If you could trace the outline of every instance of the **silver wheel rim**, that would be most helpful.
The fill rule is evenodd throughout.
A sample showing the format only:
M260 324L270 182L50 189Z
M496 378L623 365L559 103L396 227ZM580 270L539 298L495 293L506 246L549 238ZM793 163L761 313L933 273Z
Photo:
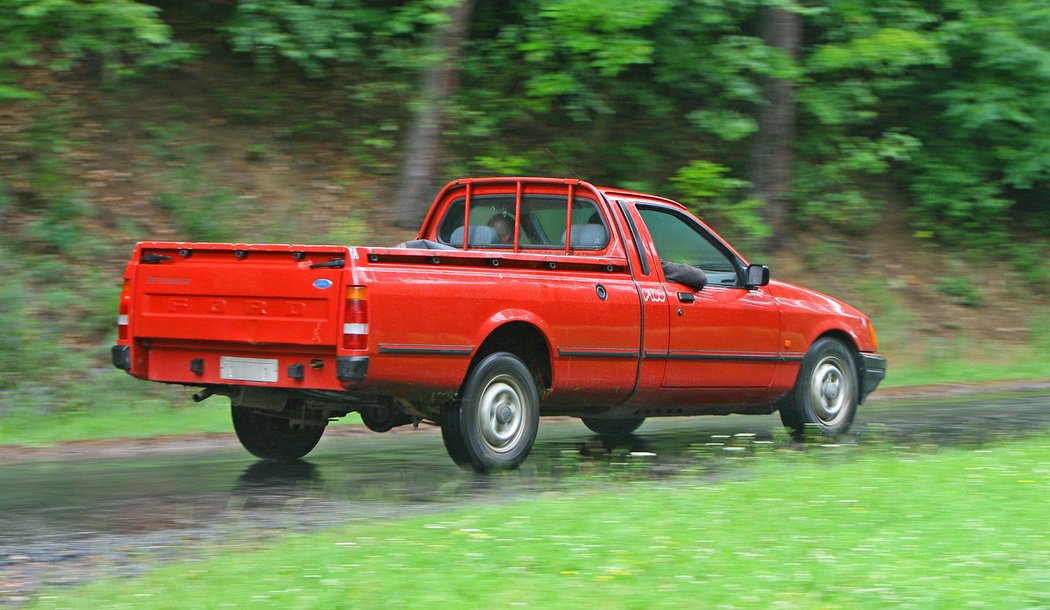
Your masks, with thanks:
M814 414L819 423L828 426L833 426L846 417L850 410L851 398L853 394L852 379L846 372L848 365L841 360L837 355L827 355L817 363L810 381L809 392Z
M480 395L478 414L482 436L486 443L494 452L505 453L514 449L525 431L525 412L526 408L525 393L517 380L508 375L498 375L489 381Z

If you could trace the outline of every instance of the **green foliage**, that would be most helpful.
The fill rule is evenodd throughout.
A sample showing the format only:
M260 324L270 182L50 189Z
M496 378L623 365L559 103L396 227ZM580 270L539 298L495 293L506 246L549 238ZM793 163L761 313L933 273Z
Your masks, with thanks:
M737 111L726 109L696 110L688 115L689 122L703 132L712 134L721 139L728 142L736 142L752 135L759 130L755 119Z
M23 190L16 204L9 195L0 190L0 217L18 214L23 221L18 230L8 235L10 242L32 253L60 254L73 257L97 254L104 248L96 239L84 231L84 227L96 214L95 206L78 189L79 184L66 159L77 145L67 134L72 124L69 107L55 105L34 113L31 124L0 143L0 153L21 162L8 164L2 173L9 181L23 183Z
M817 40L804 58L808 76L799 92L800 108L818 122L819 127L800 134L801 161L796 197L802 217L827 220L844 227L863 230L879 210L864 192L872 180L856 173L858 160L867 164L866 174L894 173L914 195L913 217L921 233L949 243L1003 244L1006 233L1001 228L1013 207L1046 198L1050 174L1050 41L1045 2L1014 0L993 9L973 0L961 0L945 7L900 1L871 5L832 3L813 13L806 32ZM895 133L907 139L888 165L872 161L872 152L883 147L871 133Z
M942 28L945 44L952 54L954 81L945 81L946 88L931 97L943 107L943 134L952 136L953 143L972 142L981 144L971 154L1002 174L1002 183L1016 189L1030 189L1050 178L1050 76L1050 6L1037 0L1010 0L999 6L986 7L974 0L958 2L958 18L950 21Z
M901 1L868 6L847 3L829 4L813 16L818 38L803 59L806 75L798 95L803 130L799 133L799 158L794 187L795 215L802 222L825 222L849 233L865 233L878 218L882 207L878 194L872 192L873 179L911 162L924 143L904 126L888 116L884 100L899 95L912 81L911 72L945 64L947 59L936 38L927 30L933 17L910 3Z
M523 154L512 152L505 147L496 145L489 154L480 155L473 160L473 165L486 174L491 175L507 175L514 176L527 175L532 167L537 165L536 159Z
M269 153L269 147L264 144L251 144L245 151L245 159L252 161L261 161L265 159Z
M13 206L13 202L9 194L8 188L4 183L2 179L0 179L0 220L4 217Z
M235 241L243 238L235 222L242 217L244 211L235 195L225 186L211 182L206 176L203 170L208 160L208 147L195 142L184 127L177 123L160 124L148 123L141 127L150 138L146 148L155 158L165 161L170 169L165 172L163 187L153 198L152 204L169 215L177 230L179 240L221 242Z
M52 380L60 380L71 372L83 369L84 361L82 356L64 345L66 331L76 325L76 318L66 318L66 314L74 312L48 306L44 291L62 286L59 275L35 275L41 285L35 285L17 267L22 261L5 247L0 247L0 274L5 278L0 284L0 373L0 390L10 390L21 385L45 384ZM0 408L6 406L0 401Z
M321 242L330 244L343 245L361 245L365 243L371 233L367 220L363 214L355 212L342 219L334 221L331 227L325 236L321 238Z
M680 1L612 4L588 0L540 0L518 3L477 3L467 55L462 62L463 82L471 84L460 98L452 148L477 161L475 171L501 171L499 159L515 159L511 167L527 166L530 173L567 173L596 181L665 190L671 170L698 158L718 158L724 165L741 168L748 137L756 128L752 105L760 101L758 77L764 74L793 74L793 65L765 46L744 24L755 19L756 3L750 0L699 3ZM509 149L509 155L491 153L493 141ZM561 163L543 151L554 150Z
M1044 243L1034 243L1014 242L1009 249L1009 254L1025 281L1036 287L1043 288L1050 287L1050 251Z
M912 191L914 195L913 213L918 226L944 241L955 243L967 242L987 246L1000 245L1007 234L1006 222L1012 202L1004 196L988 169L980 163L980 158L955 148L921 156L917 164L917 173L912 184Z
M654 44L644 30L655 23L672 6L670 1L634 0L612 4L601 0L540 0L532 17L528 18L517 49L529 65L562 66L556 70L533 71L524 83L528 97L544 100L586 92L588 83L600 79L614 78L633 66L653 63ZM616 44L608 44L611 36L616 38ZM578 110L587 110L584 100ZM602 111L600 105L591 110Z
M40 251L47 252L55 252L70 256L79 256L88 255L98 246L90 235L85 232L82 223L96 213L94 206L82 198L75 196L50 201L42 211L27 224L24 235L29 241L29 245Z
M158 193L151 202L170 216L175 225L180 240L212 242L229 242L238 240L240 236L234 222L236 214L232 206L234 198L228 191L221 187L202 183L195 175L183 174L176 178L177 182L172 189Z
M942 241L1002 243L1002 235L983 226L1019 211L1036 214L1037 231L1050 226L1050 215L1038 213L1050 186L1050 8L1040 0L1010 0L994 8L976 0L955 0L949 4L894 0L879 3L827 2L804 6L757 0L603 2L599 0L531 0L511 3L476 2L461 72L463 87L450 116L447 167L484 173L567 171L541 151L551 146L576 175L604 182L644 184L658 190L671 181L672 171L697 158L714 159L744 176L765 77L787 78L796 84L799 113L794 201L796 219L825 222L854 233L867 230L881 213L879 184L896 181L916 198L912 212L919 230ZM344 90L342 109L296 118L289 134L341 133L351 139L351 154L379 171L387 171L397 132L388 130L393 105L402 113L421 70L439 60L428 47L456 0L404 0L387 4L360 0L241 0L208 13L208 24L180 18L188 31L218 32L225 43L270 74L287 65ZM175 38L158 7L132 0L1 0L0 100L43 99L18 84L12 68L37 65L59 70L95 65L109 79L192 58L192 46ZM758 33L759 13L765 4L785 7L802 15L805 34L798 62L763 43ZM228 115L253 125L278 114L288 101L233 95ZM366 127L350 126L351 116L365 119Z
M313 78L323 78L337 65L351 66L377 73L384 69L419 67L426 59L420 49L426 34L446 20L445 10L453 0L418 0L390 5L376 4L361 0L239 0L233 18L223 27L235 51L251 54L260 69L270 71L276 68L279 60L289 61Z
M749 186L748 182L728 176L730 168L708 161L696 160L683 167L672 177L672 181L679 193L679 200L717 228L728 239L741 248L754 248L764 239L771 235L771 229L762 217L763 202L753 199L737 199L740 192Z
M952 297L960 304L970 307L980 307L984 305L984 298L980 288L975 285L974 278L964 275L953 275L942 278L935 286L936 290L948 296Z
M890 131L877 138L853 137L830 138L824 142L810 144L819 161L807 157L799 161L796 167L796 179L793 187L796 201L795 214L803 222L825 222L847 233L860 234L869 230L878 219L883 206L876 196L872 196L868 186L874 176L885 174L896 164L909 161L922 144L915 138L898 131Z
M0 99L37 99L35 93L25 91L13 83L12 68L39 65L55 71L67 71L87 61L96 62L104 81L137 74L148 68L169 65L192 58L195 52L190 45L173 41L171 28L159 18L159 8L131 0L0 0L0 52Z
M904 74L910 67L930 65L944 65L947 59L943 50L928 32L902 29L897 27L885 27L876 30L869 34L846 40L842 43L819 46L808 58L807 65L813 73L821 74L863 71L874 74L892 76Z

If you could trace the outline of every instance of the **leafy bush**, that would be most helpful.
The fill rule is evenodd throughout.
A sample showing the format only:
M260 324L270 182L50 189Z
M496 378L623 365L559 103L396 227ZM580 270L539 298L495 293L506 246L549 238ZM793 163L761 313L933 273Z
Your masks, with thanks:
M60 383L73 372L84 369L84 360L73 350L64 345L64 324L41 315L46 308L38 288L32 286L16 268L16 258L6 249L0 249L0 273L5 279L0 284L0 373L0 390L7 390L22 384L46 384L52 381Z
M189 241L222 242L235 241L239 236L234 221L237 216L234 196L222 187L204 184L192 178L183 178L174 184L174 189L157 193L152 203L167 213L171 218L178 232L178 239Z
M374 4L359 0L344 0L336 3L331 0L238 0L233 18L222 27L235 51L250 54L262 71L273 71L281 59L291 63L313 78L324 78L336 65L351 66L374 73L389 69L417 68L427 60L419 49L427 33L446 21L445 9L453 3L449 0L420 0L393 5Z
M908 162L922 145L916 138L896 130L881 134L878 138L853 137L831 138L819 144L811 143L808 151L812 154L797 163L793 193L796 202L795 215L803 224L815 221L826 223L852 234L862 234L868 231L878 219L883 206L877 195L871 193L873 177L885 174L896 164Z
M976 287L972 278L965 276L950 276L939 281L935 286L938 291L946 295L954 298L961 304L970 307L980 307L984 305L984 298L978 287Z
M729 168L709 161L696 160L679 169L672 180L679 194L680 201L689 207L701 217L706 219L721 233L741 248L757 248L761 241L772 234L772 230L762 217L763 202L753 199L739 199L738 195L746 188L750 186L749 182L728 176Z
M1037 287L1044 288L1050 288L1050 251L1045 244L1014 242L1008 250L1014 264L1021 273L1025 281Z
M960 150L941 150L922 156L916 164L918 170L912 184L912 191L914 195L913 214L918 226L944 241L959 244L966 243L989 246L1000 244L1008 233L1006 227L1011 201L1003 196L1000 188L979 159Z
M0 99L34 99L35 95L17 86L11 69L15 67L40 65L55 71L66 71L86 62L96 63L105 81L137 74L151 67L171 65L192 58L196 53L190 45L173 41L171 28L159 18L160 9L134 0L0 0L0 52Z

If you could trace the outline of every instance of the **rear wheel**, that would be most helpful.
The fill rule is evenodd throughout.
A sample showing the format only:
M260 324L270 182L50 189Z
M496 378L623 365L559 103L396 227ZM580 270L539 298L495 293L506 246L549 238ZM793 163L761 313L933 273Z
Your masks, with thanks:
M264 413L250 408L234 405L231 409L233 424L238 438L244 448L257 457L264 459L287 462L298 460L310 452L316 445L323 434L326 422L319 422L315 425L305 425L293 426L291 420Z
M848 432L857 411L859 393L858 374L852 350L837 339L826 337L814 342L805 356L794 391L784 400L779 409L783 424L797 438L801 438L808 430L827 435L836 435Z
M459 464L470 464L480 472L517 468L530 452L538 430L539 414L539 397L532 374L522 361L510 353L498 352L488 356L477 365L467 378L462 394L443 418L442 435L450 457Z
M645 420L643 417L612 419L601 419L582 417L582 421L586 427L598 435L615 437L628 435L638 429Z

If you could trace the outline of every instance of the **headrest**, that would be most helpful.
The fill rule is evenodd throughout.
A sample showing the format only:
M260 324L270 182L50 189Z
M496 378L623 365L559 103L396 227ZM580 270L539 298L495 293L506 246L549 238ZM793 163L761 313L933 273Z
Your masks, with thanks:
M496 244L498 241L498 232L493 228L486 225L471 225L468 241L468 246L484 246ZM456 247L462 247L463 237L464 231L463 227L458 227L453 232L449 240L449 244Z
M583 224L579 225L572 225L571 230L572 248L593 249L600 249L605 247L608 243L608 233L604 225L598 224ZM563 233L560 243L565 244L565 234Z

